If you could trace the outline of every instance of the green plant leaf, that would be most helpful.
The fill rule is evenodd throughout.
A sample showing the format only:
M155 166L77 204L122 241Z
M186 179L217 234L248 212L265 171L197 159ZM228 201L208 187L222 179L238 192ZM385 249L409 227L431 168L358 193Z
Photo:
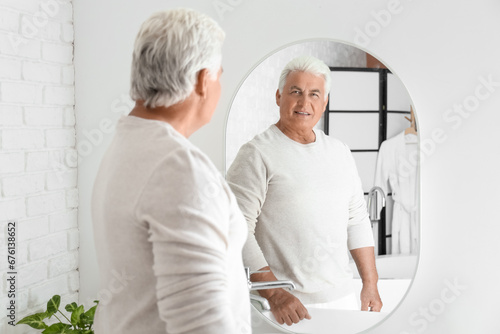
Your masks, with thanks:
M94 318L96 310L96 309L98 305L95 305L86 312L84 314L86 319L85 323L91 326L92 326L94 322Z
M84 312L84 308L83 305L81 305L73 311L71 315L71 322L73 326L80 326L80 317L83 313Z
M66 311L71 313L75 310L76 310L78 306L77 305L75 302L70 303L72 304L67 304L65 307L65 309Z
M60 323L56 323L45 329L42 333L43 334L67 334L71 333L71 325Z
M25 324L33 328L38 329L45 329L48 327L43 321L44 319L48 317L48 316L45 311L42 313L38 313L25 317L19 321L18 321L16 325L23 324Z
M49 318L58 311L60 304L61 297L59 295L55 295L48 301L47 306L47 310L46 312Z
M79 327L84 328L89 326L93 323L92 319L91 319L84 313L80 315L80 318Z

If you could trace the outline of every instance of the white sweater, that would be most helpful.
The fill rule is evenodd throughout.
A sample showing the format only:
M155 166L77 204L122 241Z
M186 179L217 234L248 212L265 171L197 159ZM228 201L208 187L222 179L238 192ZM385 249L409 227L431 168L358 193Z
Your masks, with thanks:
M128 116L118 122L115 136L103 159L95 182L92 203L92 214L96 249L101 278L100 303L96 317L95 334L180 333L250 333L249 297L241 253L247 234L245 221L226 182L207 157L167 123Z
M227 179L247 220L249 235L243 251L244 263L254 271L269 265L278 279L288 279L293 281L297 288L293 293L304 303L320 303L332 301L352 293L352 273L349 267L348 250L375 245L359 176L351 153L348 146L316 129L316 141L309 144L297 143L285 135L273 124L269 129L255 137L249 142L242 146L227 174Z

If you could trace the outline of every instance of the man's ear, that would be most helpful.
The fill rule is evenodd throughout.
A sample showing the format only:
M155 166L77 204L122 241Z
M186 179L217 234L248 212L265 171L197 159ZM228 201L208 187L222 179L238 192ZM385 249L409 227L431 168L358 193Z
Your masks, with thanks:
M328 103L329 99L329 95L327 95L324 105L323 109L325 112L326 108L326 107Z
M280 105L280 103L281 95L279 91L279 89L277 89L276 94L276 103L279 107Z
M197 81L195 85L194 92L195 90L196 94L203 98L206 98L208 90L208 83L210 74L208 70L209 69L203 69L198 72L197 77Z

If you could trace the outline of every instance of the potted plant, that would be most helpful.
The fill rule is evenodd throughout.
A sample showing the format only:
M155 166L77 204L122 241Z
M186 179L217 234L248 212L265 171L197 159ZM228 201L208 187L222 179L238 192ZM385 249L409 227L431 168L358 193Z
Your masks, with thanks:
M94 317L98 302L99 301L93 301L97 304L85 312L83 304L79 306L74 302L65 306L65 310L71 314L70 319L59 310L60 302L61 299L59 295L55 295L47 302L47 311L27 316L19 321L16 325L23 324L28 325L36 329L43 330L41 334L94 334L92 327L94 321ZM45 324L44 319L50 319L53 315L59 322L49 325ZM63 323L60 318L56 314L59 312L69 323Z

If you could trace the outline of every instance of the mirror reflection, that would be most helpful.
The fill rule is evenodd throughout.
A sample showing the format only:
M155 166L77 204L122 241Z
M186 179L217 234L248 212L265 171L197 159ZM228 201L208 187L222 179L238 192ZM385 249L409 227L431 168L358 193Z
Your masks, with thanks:
M330 310L351 315L364 309L376 312L364 312L364 320L348 324L350 333L362 330L379 321L395 308L404 296L414 274L419 243L418 190L418 135L415 116L408 93L399 79L374 57L354 47L333 41L316 40L292 45L277 52L260 63L247 77L236 94L227 120L226 139L226 158L227 180L247 221L249 233L243 253L245 265L249 268L251 281L260 286L252 299L252 305L273 322L291 330L320 333L319 319L332 317ZM276 280L293 282L293 288L274 288Z

